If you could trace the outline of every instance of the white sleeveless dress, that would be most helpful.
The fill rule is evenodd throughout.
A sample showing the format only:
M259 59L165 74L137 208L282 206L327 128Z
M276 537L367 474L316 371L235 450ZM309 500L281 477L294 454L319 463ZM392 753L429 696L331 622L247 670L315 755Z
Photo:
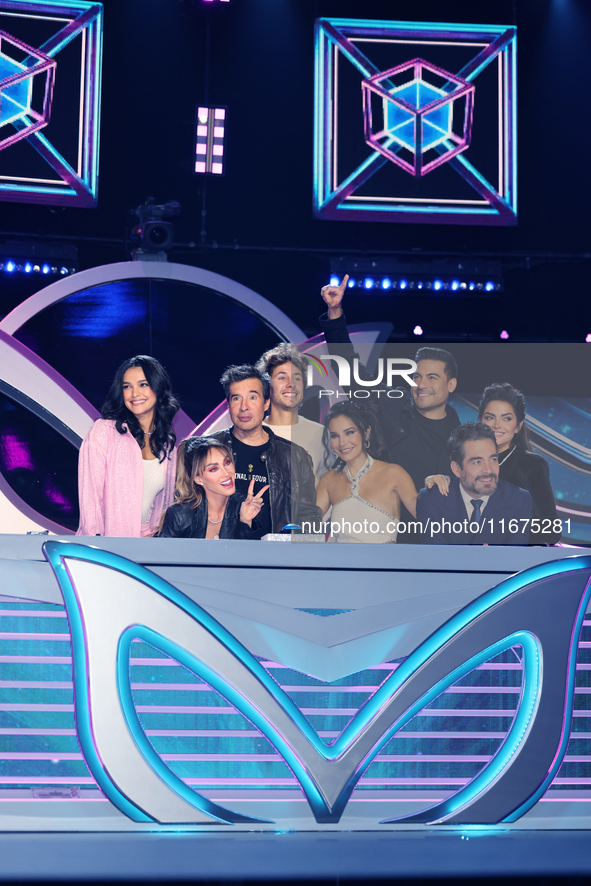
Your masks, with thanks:
M330 514L331 532L328 541L340 543L362 543L379 544L396 542L398 519L387 512L365 500L359 494L359 485L361 480L370 469L374 461L368 454L365 466L353 477L350 473L348 467L344 468L345 473L351 484L351 490L350 495L333 506Z

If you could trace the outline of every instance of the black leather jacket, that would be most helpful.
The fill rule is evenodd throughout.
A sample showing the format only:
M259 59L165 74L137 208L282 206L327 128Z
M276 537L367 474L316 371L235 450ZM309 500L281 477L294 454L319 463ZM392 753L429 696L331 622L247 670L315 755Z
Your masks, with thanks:
M262 456L267 462L272 529L274 533L279 533L286 524L295 523L302 526L304 522L318 524L322 518L321 510L316 504L316 494L312 460L308 453L301 447L275 435L269 427L265 426L265 431L269 434L270 446ZM212 435L232 449L234 438L231 427Z
M177 538L206 538L208 511L207 498L203 496L200 504L196 507L192 507L193 502L175 503L166 510L162 528L156 537ZM246 497L235 492L228 500L223 519L219 528L219 539L248 539L257 537L256 521L253 521L252 530L248 525L240 521L240 507Z

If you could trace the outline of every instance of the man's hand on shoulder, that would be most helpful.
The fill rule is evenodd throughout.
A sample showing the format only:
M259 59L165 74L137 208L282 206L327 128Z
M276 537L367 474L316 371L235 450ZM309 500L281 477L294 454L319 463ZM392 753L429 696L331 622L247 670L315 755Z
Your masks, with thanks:
M324 286L321 290L321 295L327 306L328 319L332 320L337 319L343 314L342 305L342 301L350 275L346 274L341 282L339 286L329 285Z

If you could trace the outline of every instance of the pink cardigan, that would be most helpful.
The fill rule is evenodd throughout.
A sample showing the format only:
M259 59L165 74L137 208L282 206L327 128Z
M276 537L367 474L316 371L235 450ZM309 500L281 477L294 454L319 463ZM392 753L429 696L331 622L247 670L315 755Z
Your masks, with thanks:
M80 524L76 534L89 536L138 537L142 535L141 513L143 482L143 471L141 451L130 431L122 435L116 430L115 421L98 419L86 435L80 450L78 475L80 508ZM165 486L155 499L150 522L150 528L153 532L158 526L162 512L173 502L176 468L176 449L166 460Z

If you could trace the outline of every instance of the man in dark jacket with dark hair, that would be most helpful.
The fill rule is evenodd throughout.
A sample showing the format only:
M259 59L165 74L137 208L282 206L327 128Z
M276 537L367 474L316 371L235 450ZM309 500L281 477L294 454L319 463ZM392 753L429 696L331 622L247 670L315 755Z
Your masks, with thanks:
M259 515L260 536L273 532L280 532L287 524L319 523L322 515L316 504L315 484L311 457L302 448L275 435L269 427L263 427L263 419L269 406L270 394L270 377L249 364L227 367L220 380L224 388L233 426L213 435L232 449L236 468L235 482L237 491L246 495L251 479L255 479L255 492L268 483L270 488L263 495L264 505Z
M447 442L452 432L460 423L457 413L447 402L449 395L455 390L457 383L457 365L452 355L444 349L424 347L419 349L415 357L417 369L413 376L412 396L408 394L399 398L380 398L387 422L386 433L389 440L388 460L401 466L409 473L417 490L424 488L426 476L439 473L450 474L450 469ZM342 302L348 279L347 274L339 286L324 286L321 293L329 311L319 318L327 344L341 344L337 353L352 362L355 354L348 332L345 316L342 309ZM413 519L404 508L400 517L405 523ZM399 537L399 541L419 541L411 534Z
M499 478L499 465L496 438L491 428L477 422L468 422L455 429L448 443L448 448L453 476L447 495L442 495L438 488L422 489L417 499L417 518L422 524L421 542L431 544L515 544L524 545L528 543L532 514L532 503L530 493Z

